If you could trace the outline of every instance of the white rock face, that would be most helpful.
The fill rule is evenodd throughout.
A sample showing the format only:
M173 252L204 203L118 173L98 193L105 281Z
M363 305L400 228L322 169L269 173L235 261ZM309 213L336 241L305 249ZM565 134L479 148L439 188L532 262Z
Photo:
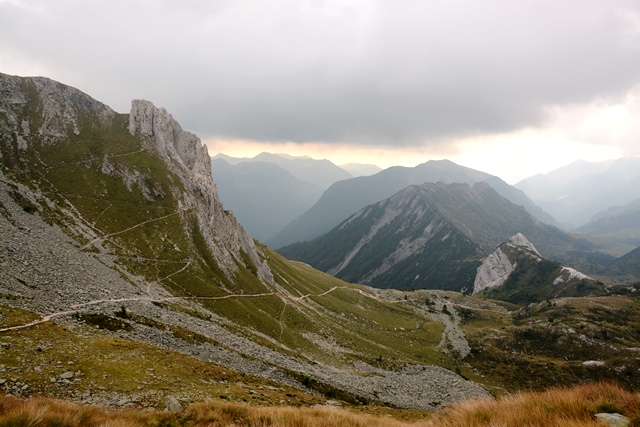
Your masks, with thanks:
M502 285L513 271L517 263L510 261L508 257L500 247L499 247L484 260L480 267L478 267L473 289L474 294L485 289ZM540 254L531 242L521 233L517 233L508 240L504 245L516 248L522 248L529 252L537 259L541 259Z
M217 189L211 177L211 164L207 150L198 137L191 133L184 131L168 112L163 108L156 108L151 102L144 100L134 100L129 118L129 129L131 133L140 135L146 139L152 149L156 149L171 171L181 178L186 191L182 193L176 189L175 197L179 200L183 210L191 212L197 216L199 229L205 239L209 248L225 273L230 276L237 269L236 260L242 260L241 251L246 252L258 269L258 276L265 283L274 284L273 275L266 262L262 262L252 237L248 233L238 222L232 212L224 210L217 193Z
M513 236L509 239L508 243L516 247L522 247L527 249L532 252L536 255L541 258L540 254L531 242L521 233L517 233L517 234Z
M572 279L591 279L590 277L572 268L568 267L563 267L561 272L559 276L554 280L553 284L555 285L567 282Z
M502 285L508 278L515 266L515 264L512 265L505 253L499 248L498 248L485 259L480 267L478 267L473 289L474 294L488 288Z
M540 254L531 242L529 242L523 234L519 233L510 238L507 242L499 247L483 261L480 267L478 267L473 290L474 294L485 289L502 285L516 267L516 263L511 261L501 248L504 247L510 247L526 250L530 255L538 260L542 259ZM591 279L590 277L572 268L563 266L559 276L554 280L553 284L556 285L567 282L572 279Z

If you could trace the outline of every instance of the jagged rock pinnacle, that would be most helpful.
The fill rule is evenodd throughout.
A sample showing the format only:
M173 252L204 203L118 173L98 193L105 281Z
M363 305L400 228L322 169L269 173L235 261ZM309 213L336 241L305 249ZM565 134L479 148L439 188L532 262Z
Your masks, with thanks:
M183 130L177 121L163 108L157 108L151 102L144 100L133 100L129 120L129 132L145 137L147 142L163 159L171 171L180 177L186 190L183 194L175 193L185 211L190 210L197 216L199 228L208 246L225 272L230 274L237 270L236 260L242 259L241 251L247 253L258 269L258 276L262 281L273 284L273 276L267 264L261 260L252 237L248 233L238 222L232 212L225 211L218 196L216 187L211 177L211 168L210 159L206 148L197 136Z

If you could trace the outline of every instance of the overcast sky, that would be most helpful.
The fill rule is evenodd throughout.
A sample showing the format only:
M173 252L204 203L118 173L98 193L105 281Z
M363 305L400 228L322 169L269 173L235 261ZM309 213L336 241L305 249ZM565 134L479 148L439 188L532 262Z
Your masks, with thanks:
M209 147L210 154L253 155L265 150L330 159L336 163L369 162L385 167L397 164L412 166L430 159L448 158L463 165L495 174L512 183L535 173L546 172L578 159L597 160L640 155L640 0L504 0L388 1L157 0L95 1L87 0L0 0L0 72L21 75L43 75L78 88L120 112L128 112L132 98L143 98L167 109L185 129L196 133Z

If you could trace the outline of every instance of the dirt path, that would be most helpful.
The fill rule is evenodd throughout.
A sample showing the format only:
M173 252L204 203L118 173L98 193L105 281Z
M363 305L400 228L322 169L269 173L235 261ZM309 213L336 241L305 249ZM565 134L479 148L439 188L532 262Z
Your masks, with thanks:
M128 302L142 302L157 303L186 300L221 300L233 298L255 298L269 296L283 296L275 292L264 292L266 293L248 294L232 294L220 296L202 297L195 296L191 297L165 297L161 298L139 297L95 300L79 304L71 305L71 310L61 311L44 315L41 319L30 322L26 324L2 328L0 328L0 332L5 332L23 329L47 322L55 318L77 313L86 307L102 304L114 304ZM298 297L289 296L282 299L295 300L300 300L314 296L324 296L340 288L349 288L345 286L336 286L320 294L309 294Z
M98 237L92 240L84 246L79 249L81 250L85 250L96 242L104 240L117 235L125 233L139 227L153 222L162 220L172 216L178 215L189 210L189 208L185 208L175 212L163 216L161 217L155 218L145 221L123 230L113 233Z

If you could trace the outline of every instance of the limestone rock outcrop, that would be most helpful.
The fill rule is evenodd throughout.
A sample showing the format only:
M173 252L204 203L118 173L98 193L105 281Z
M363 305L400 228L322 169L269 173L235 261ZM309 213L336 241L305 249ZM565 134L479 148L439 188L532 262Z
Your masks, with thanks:
M138 134L147 140L150 149L155 149L173 173L179 176L186 191L175 194L180 201L182 209L189 210L197 216L199 229L213 254L226 274L232 274L236 269L236 260L242 259L241 251L245 252L257 267L258 275L262 281L273 284L273 276L266 262L261 260L253 239L237 220L231 211L225 211L219 199L216 186L211 177L211 164L207 149L196 135L185 131L181 127L165 109L155 107L150 101L134 99L129 117L129 131L133 134Z
M513 236L504 244L499 247L485 259L477 270L472 293L476 293L486 289L502 285L513 271L516 265L515 259L511 259L504 250L511 249L519 249L524 251L534 258L541 259L540 254L531 242L520 232Z
M487 257L483 261L477 270L472 293L476 293L486 289L501 286L506 282L514 271L519 268L527 268L522 266L518 267L519 262L527 262L532 259L535 265L544 260L533 244L521 233L517 233L506 242L501 245ZM580 280L594 280L586 275L572 268L556 263L550 267L549 274L543 279L554 285L560 285L565 284L575 279ZM523 274L521 270L519 276Z

